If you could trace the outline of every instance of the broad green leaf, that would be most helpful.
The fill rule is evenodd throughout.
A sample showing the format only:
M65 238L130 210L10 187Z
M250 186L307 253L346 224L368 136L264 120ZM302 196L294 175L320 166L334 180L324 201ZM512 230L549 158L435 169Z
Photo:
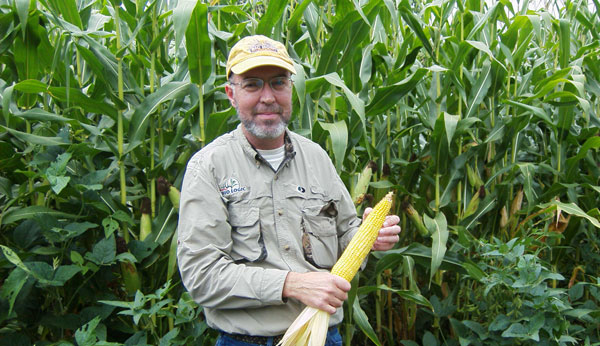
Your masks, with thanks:
M145 98L143 102L136 108L131 118L129 125L129 138L130 142L125 151L127 153L139 146L146 137L146 130L153 114L158 108L160 104L186 95L189 93L191 84L188 82L169 82L161 87L152 94Z
M196 6L200 2L193 0L178 0L177 5L173 11L173 20L175 36L175 49L178 49L180 47L184 37L186 36L187 29L193 12Z
M19 19L21 32L22 32L22 37L24 41L26 37L26 31L29 15L29 11L31 0L13 0L16 11Z
M341 88L352 107L361 120L364 129L366 129L365 110L363 101L346 86L337 73L334 73L323 76L320 76L306 81L306 92L309 93L321 88L328 82L329 84L334 85Z
M114 235L111 235L107 238L103 238L94 245L92 252L87 252L84 258L98 265L110 265L114 263L116 259L116 245Z
M17 267L11 271L0 289L0 297L9 301L9 309L7 315L10 315L13 309L15 301L19 293L29 277L26 271L22 269Z
M284 17L284 11L288 5L288 1L270 1L267 8L265 12L261 17L255 33L271 37L273 36L273 30L277 25Z
M590 149L600 149L600 137L595 136L587 139L585 143L580 147L576 155L567 159L566 162L566 170L567 174L566 175L569 180L574 179L577 173L579 168L578 163L586 156Z
M449 148L452 144L452 140L454 136L457 126L459 120L459 116L455 115L447 114L449 113L444 112L444 122L447 141Z
M503 63L496 59L496 58L494 54L485 43L479 41L465 40L466 43L470 45L474 48L479 50L487 55L491 59L495 61L503 70L507 70Z
M405 95L414 90L418 83L422 81L423 77L427 74L427 69L419 68L414 73L403 80L393 85L379 88L375 92L375 94L368 105L366 106L365 115L368 117L384 113L391 108L397 105Z
M339 60L338 58L340 54L347 46L350 40L349 33L351 32L350 27L355 21L362 20L357 10L352 12L345 14L342 20L338 21L335 25L331 36L322 48L316 72L316 75L324 75L330 73L332 73L338 69L339 65Z
M77 8L77 4L75 0L48 0L48 3L54 8L56 12L60 13L65 20L83 30L83 27L79 13Z
M14 85L14 89L20 91L24 93L38 93L47 92L48 88L48 85L38 80L34 79L26 79Z
M345 154L347 148L348 140L348 132L347 125L345 121L338 121L334 123L319 122L320 126L329 133L331 139L335 161L336 170L339 174L342 171Z
M90 113L105 114L110 116L116 120L117 113L116 108L103 100L101 101L88 96L79 89L62 87L49 87L47 93L61 101L67 102L68 100L70 106L80 107Z
M403 290L391 288L386 285L381 285L377 286L363 286L359 288L358 293L361 295L367 294L379 290L392 292L398 294L402 298L406 300L414 302L414 303L428 307L433 310L433 307L427 298L416 292L409 290Z
M544 109L539 107L532 106L514 101L510 100L507 100L506 103L515 106L524 110L530 113L544 121L545 123L553 128L556 128L556 124L552 121Z
M212 72L212 64L211 60L212 54L212 43L208 34L208 6L198 1L189 22L186 32L186 46L188 57L188 68L192 82L201 85L207 81Z
M371 341L376 345L381 345L380 341L379 341L375 332L369 322L367 315L361 307L358 299L355 299L353 306L353 319L356 324Z
M48 215L58 218L78 218L78 216L71 214L59 211L49 208L41 206L31 206L23 208L12 208L3 213L2 218L2 225L10 224L21 220L25 220L33 218L37 216Z
M475 38L477 34L479 34L484 27L490 23L490 17L496 17L496 12L497 7L503 4L500 2L494 2L489 4L492 6L486 10L483 16L480 16L473 12L474 19L478 20L465 38L467 40L471 40Z
M97 345L97 338L96 329L98 325L101 321L101 316L96 316L96 317L75 331L75 338L77 345L82 346L88 346Z
M43 277L44 275L40 276L39 272L35 270L36 268L36 263L44 265L49 268L45 276L50 276L52 269L49 265L43 262L29 263L29 266L24 263L16 252L15 252L9 247L0 244L0 248L6 259L20 269L24 271L28 274L32 276L36 279L41 283L48 284L52 283L48 279ZM44 274L43 272L40 274ZM28 267L31 266L32 268Z
M437 60L435 55L431 44L423 29L426 26L414 16L412 7L408 1L404 1L399 4L398 10L404 21L412 30L421 42L423 46L428 53L433 62L437 64Z
M523 178L523 186L525 194L530 207L534 205L538 198L536 191L533 187L534 183L535 170L535 166L530 163L526 163L522 164L517 164L522 174Z
M40 62L40 58L38 54L38 47L35 45L37 40L27 40L23 41L20 36L16 36L14 44L14 63L17 68L18 75L21 80L36 79L38 76ZM35 98L28 95L26 97L24 106L29 108L33 107Z
M445 215L441 211L432 219L426 214L424 215L423 220L432 237L432 253L430 273L430 280L431 280L439 268L442 262L447 249L446 243L447 243L449 232Z
M559 38L559 64L561 68L566 68L569 64L570 57L571 37L570 24L569 20L561 18L559 21L559 30L558 34Z
M20 140L25 143L34 144L44 146L55 146L66 145L70 144L64 138L60 137L49 137L36 135L23 132L2 126L0 126L2 128Z
M372 68L372 57L371 52L373 48L373 44L369 44L363 49L361 63L359 73L359 77L362 84L363 88L367 86L368 82L371 78L372 72L371 74Z
M58 195L67 185L70 180L70 176L65 176L66 172L66 167L73 154L67 152L59 155L56 160L51 163L49 168L46 170L45 175L49 182L53 191Z
M17 116L24 119L30 121L42 121L40 122L51 121L58 122L62 123L71 121L71 119L67 118L61 116L44 110L40 108L36 108L25 111Z
M411 256L417 262L424 266L430 266L432 259L432 249L420 243L413 243L408 246L402 248L379 252L374 252L373 255L379 259L376 266L376 272L380 272L387 268L390 263L396 263L401 260L405 256ZM450 251L447 251L443 259L440 269L449 270L459 273L465 273L465 271L461 264L465 261L458 255Z
M485 61L483 65L482 70L477 81L471 90L469 104L464 118L468 118L476 115L476 111L480 108L484 98L487 94L492 82L492 74L491 65L489 61Z
M496 204L497 200L495 196L488 194L483 201L481 201L477 210L474 214L462 221L461 224L468 230L475 226L477 221L494 208Z
M55 270L53 280L56 286L62 286L69 280L74 276L81 271L80 267L73 265L61 265Z
M582 210L577 204L573 203L563 203L556 200L543 204L537 206L543 209L552 206L556 207L557 209L565 212L568 214L573 215L584 218L591 222L595 227L600 228L600 220L591 216Z
M312 0L305 0L293 7L293 12L292 12L288 21L287 22L287 26L288 30L293 30L298 27L299 27L301 21L305 10L308 6L308 5L312 3Z

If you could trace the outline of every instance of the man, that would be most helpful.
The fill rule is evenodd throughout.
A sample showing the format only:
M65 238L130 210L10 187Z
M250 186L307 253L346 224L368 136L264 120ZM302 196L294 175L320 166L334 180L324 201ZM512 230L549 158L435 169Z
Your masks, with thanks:
M183 283L194 299L203 306L208 325L222 332L216 345L247 345L276 344L306 304L332 313L327 344L341 345L341 338L336 327L343 318L342 305L350 288L348 281L328 273L360 224L349 194L327 154L318 144L287 130L292 110L292 83L290 77L296 70L283 44L263 36L250 36L239 41L231 49L226 68L229 81L225 91L241 122L237 129L216 139L193 156L187 166L182 189L178 230L178 261ZM388 216L373 250L389 250L398 242L398 216Z

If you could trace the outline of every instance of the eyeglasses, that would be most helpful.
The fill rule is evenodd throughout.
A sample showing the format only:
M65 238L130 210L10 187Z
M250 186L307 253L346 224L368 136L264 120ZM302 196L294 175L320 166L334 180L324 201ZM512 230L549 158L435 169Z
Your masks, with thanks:
M240 85L243 90L249 93L259 92L263 89L265 82L263 79L257 78L247 78L238 83L230 82L230 84L235 85ZM269 80L268 82L272 90L276 92L282 92L290 89L292 82L290 78L285 76L281 76L279 77L275 77Z

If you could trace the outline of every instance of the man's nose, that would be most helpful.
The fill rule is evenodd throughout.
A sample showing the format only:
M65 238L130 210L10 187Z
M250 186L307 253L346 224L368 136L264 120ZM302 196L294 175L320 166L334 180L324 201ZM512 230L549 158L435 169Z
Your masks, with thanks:
M267 103L271 103L275 101L274 91L273 90L268 82L265 82L262 89L260 93L260 98L261 102Z

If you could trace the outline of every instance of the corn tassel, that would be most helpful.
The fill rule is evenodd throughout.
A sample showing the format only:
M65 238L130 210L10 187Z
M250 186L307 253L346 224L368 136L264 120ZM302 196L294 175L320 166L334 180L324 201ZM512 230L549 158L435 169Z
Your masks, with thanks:
M392 205L393 193L390 192L377 204L360 227L332 269L331 273L341 277L350 282L358 271L362 263L369 253L377 238L379 232ZM278 344L284 346L302 345L313 346L322 346L325 344L330 315L326 312L312 307L306 307L300 314L288 329L282 339Z

